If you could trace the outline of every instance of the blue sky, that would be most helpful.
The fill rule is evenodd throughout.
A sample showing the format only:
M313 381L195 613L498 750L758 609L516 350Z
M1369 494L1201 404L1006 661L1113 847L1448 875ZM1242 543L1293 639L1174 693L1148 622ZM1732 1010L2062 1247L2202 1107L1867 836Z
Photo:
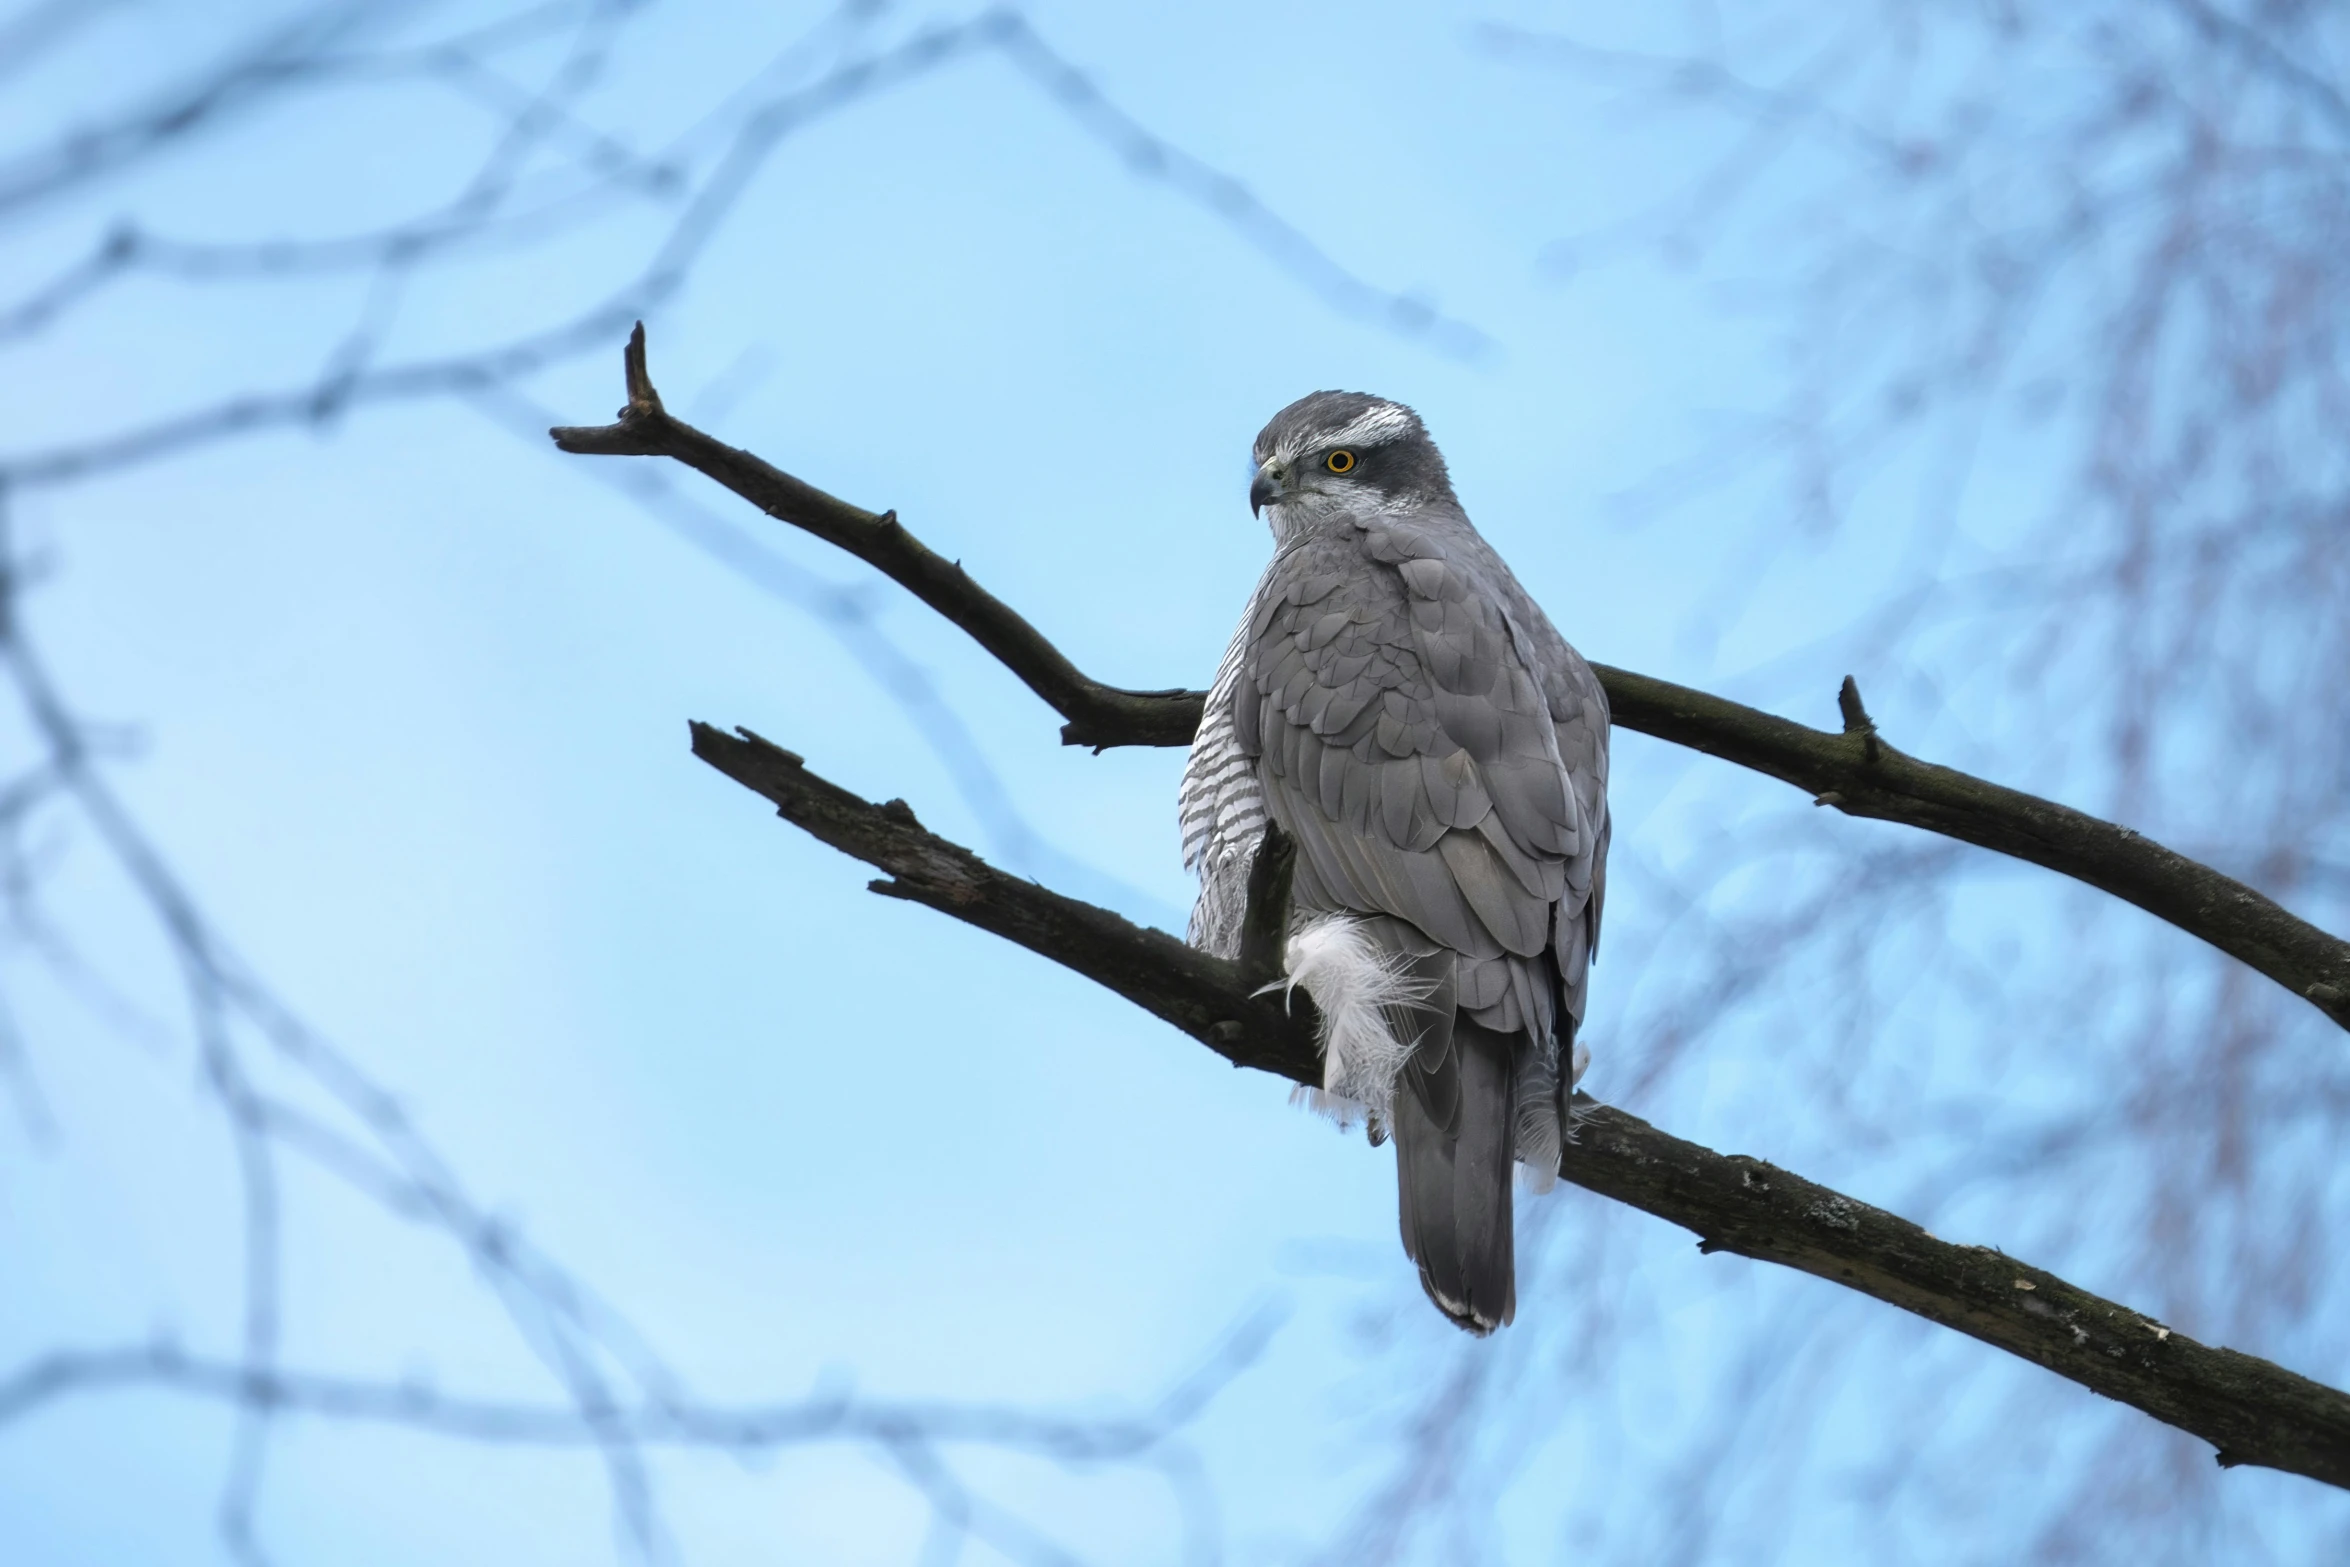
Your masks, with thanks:
M1172 925L1188 902L1171 811L1180 752L1065 752L1052 713L907 597L678 470L666 480L802 575L780 596L714 559L614 487L616 460L565 458L525 432L532 410L447 398L356 408L327 427L261 432L16 498L17 535L46 565L31 622L78 711L131 737L113 780L251 967L388 1088L483 1202L622 1309L698 1393L719 1400L790 1398L817 1388L1091 1410L1147 1403L1253 1312L1278 1314L1273 1345L1191 1438L1220 1496L1235 1560L1302 1560L1374 1474L1396 1347L1448 1348L1395 1243L1390 1162L1081 980L919 908L866 895L864 870L796 834L685 753L688 718L757 728L830 777L1054 883ZM1695 150L1559 76L1496 62L1447 6L1041 6L1026 15L1129 115L1254 192L1342 265L1381 289L1419 291L1494 345L1466 359L1337 311L1200 206L1136 176L1000 58L967 59L812 125L766 163L679 293L648 312L653 371L673 409L816 484L899 515L1108 681L1204 685L1267 548L1244 503L1246 444L1266 415L1313 387L1368 388L1413 402L1447 451L1466 504L1591 658L1776 698L1824 722L1832 688L1772 683L1873 594L1899 551L1882 530L1748 567L1748 495L1699 517L1629 526L1612 499L1768 398L1766 338L1696 274L1631 264L1558 279L1537 262L1551 239L1638 209ZM234 1346L237 1212L232 1163L178 1027L143 1045L19 963L10 991L57 1128L45 1141L0 1122L0 1341L10 1364L55 1343ZM428 203L480 155L488 121L428 89L392 85L258 115L0 248L4 294L18 296L123 212L190 240L328 236ZM261 1522L278 1561L598 1560L613 1530L593 1461L293 1422L279 1439ZM203 285L135 278L11 353L7 454L44 451L245 389L304 385L363 301L365 279ZM289 1184L287 1361L520 1398L554 1391L448 1242L304 1176ZM229 1421L212 1408L126 1393L89 1398L0 1430L0 1511L13 1562L208 1562ZM819 1447L761 1463L663 1458L664 1516L687 1561L896 1562L916 1556L925 1509L870 1451ZM623 207L564 245L429 273L406 298L380 356L390 363L523 333L605 297L649 243L659 212ZM657 143L817 17L812 7L708 4L640 25L589 113L623 141ZM1604 1226L1674 1320L1685 1358L1555 1390L1600 1424L1679 1395L1735 1337L1683 1236L1564 1191L1557 1223ZM1100 1560L1178 1559L1164 1487L974 1454L969 1474ZM1040 850L973 809L924 726L809 609L844 592L964 720ZM7 106L9 135L70 122L122 51L167 79L216 25L191 11L104 24ZM152 933L86 842L61 839L52 897L142 1008L172 1019L173 978ZM1644 834L1691 764L1628 738L1616 795L1623 842L1667 859L1691 845ZM1582 1436L1545 1445L1506 1525L1519 1560L1553 1555ZM521 388L562 422L600 422L619 400L619 335ZM1745 1147L1752 1082L1734 1061L1680 1105L1684 1135ZM1611 972L1601 965L1594 1088L1609 1095ZM1611 921L1650 918L1638 877L1619 876ZM1692 608L1733 577L1735 613L1694 628ZM1850 1517L1819 1524L1821 1551L1866 1550ZM1915 735L1949 715L1886 698Z

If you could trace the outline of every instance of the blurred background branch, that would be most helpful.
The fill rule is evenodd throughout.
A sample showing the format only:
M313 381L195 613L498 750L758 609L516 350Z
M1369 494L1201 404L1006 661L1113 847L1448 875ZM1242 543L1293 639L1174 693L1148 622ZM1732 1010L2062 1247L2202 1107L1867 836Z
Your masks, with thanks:
M152 414L128 404L51 437L24 423L0 467L0 504L91 485L290 425L329 432L368 407L418 399L463 398L494 418L544 428L523 385L676 295L778 149L826 120L974 57L996 58L1137 176L1197 205L1328 305L1461 356L1487 351L1476 330L1361 281L1232 178L1158 137L1110 101L1013 10L894 28L885 5L852 2L824 15L650 148L599 127L586 104L647 18L635 4L558 3L438 20L428 6L358 3L298 7L219 38L194 36L202 64L158 57L156 79L77 106L75 125L0 158L0 220L13 224L19 265L65 245L70 253L0 306L0 349L58 337L144 281L236 289L351 278L359 302L319 364L289 379L218 366L249 381ZM0 627L28 755L7 815L11 929L18 947L110 1014L177 1050L178 1027L140 1011L113 988L124 927L102 928L90 950L49 914L40 834L86 831L135 896L180 971L187 1033L234 1152L241 1190L241 1322L233 1358L191 1353L168 1336L145 1348L42 1352L0 1386L0 1423L24 1423L64 1401L144 1389L221 1402L237 1419L218 1515L221 1543L239 1560L267 1559L260 1516L268 1451L288 1420L389 1424L469 1441L587 1447L602 1458L623 1552L652 1560L673 1554L644 1449L681 1443L750 1453L830 1441L873 1448L929 1507L932 1555L975 1541L1019 1561L1068 1560L1051 1536L954 1475L944 1453L976 1445L1028 1453L1067 1467L1168 1466L1190 1560L1222 1550L1177 1440L1211 1395L1260 1354L1274 1320L1262 1311L1148 1417L1046 1418L1003 1405L937 1406L829 1395L743 1410L701 1401L616 1308L476 1199L376 1075L309 1027L229 942L106 775L115 757L54 680L17 600L38 566L6 532ZM294 1371L285 1366L287 1182L324 1179L455 1246L567 1403L534 1407L441 1393L426 1383ZM220 179L198 160L239 125L275 113L277 136L388 85L422 88L475 112L490 127L479 159L443 194L372 226L307 238L184 238L128 215L70 254L89 202ZM627 496L727 567L825 625L926 736L1011 862L1109 887L1030 827L971 735L855 592L825 583L656 483L623 483ZM439 350L402 355L393 348L431 279L451 268L575 249L617 211L650 214L649 246L595 301L536 326L480 319ZM105 22L104 7L35 7L0 31L0 74L29 73ZM57 1137L29 1052L11 1031L4 1060L24 1128Z
M649 316L688 416L889 499L1046 623L1078 668L1203 677L1262 554L1239 504L1239 450L1263 415L1312 385L1366 385L1418 403L1455 458L1471 509L1585 651L1765 710L1808 711L1849 671L1903 747L2135 826L2323 929L2344 928L2344 738L2341 23L2307 4L1500 11L1468 30L1424 7L799 11L705 4L30 4L0 16L0 346L17 392L1 463L10 711L0 719L0 1216L10 1390L63 1383L0 1427L0 1511L33 1559L427 1559L617 1549L624 1558L1405 1559L2306 1561L2350 1542L2350 1514L2318 1486L2210 1466L2207 1450L1944 1333L1718 1260L1570 1193L1523 1214L1529 1319L1479 1353L1421 1330L1377 1170L1192 1060L1138 1048L1094 1076L1116 1007L832 884L817 852L755 847L669 757L683 711L737 712L920 797L1003 866L1144 922L1179 919L1170 758L1034 756L1035 699L811 544L744 530L647 466L548 463L549 410L597 406L610 342ZM1998 1239L2177 1327L2342 1382L2341 1143L2350 1079L2328 1023L2160 922L1953 846L1848 822L1631 739L1595 1042L1599 1093L1711 1144L1754 1147L1955 1239ZM1163 1385L1273 1280L1305 1320L1147 1445L1051 1450L1019 1435L1041 1407L1099 1434L1137 1429L1100 1391ZM751 1411L738 1389L814 1385L789 1466L740 1473L776 1446L655 1439L668 1410ZM354 1414L410 1398L569 1424L541 1461ZM1151 600L1106 623L1094 580L1152 581Z

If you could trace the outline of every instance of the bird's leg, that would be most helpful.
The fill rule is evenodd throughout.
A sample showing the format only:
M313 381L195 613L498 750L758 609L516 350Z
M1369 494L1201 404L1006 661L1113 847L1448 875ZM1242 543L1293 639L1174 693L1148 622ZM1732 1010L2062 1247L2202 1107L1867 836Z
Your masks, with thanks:
M1251 866L1241 930L1238 959L1247 987L1254 992L1279 984L1286 976L1286 948L1296 851L1295 840L1276 823L1269 820Z

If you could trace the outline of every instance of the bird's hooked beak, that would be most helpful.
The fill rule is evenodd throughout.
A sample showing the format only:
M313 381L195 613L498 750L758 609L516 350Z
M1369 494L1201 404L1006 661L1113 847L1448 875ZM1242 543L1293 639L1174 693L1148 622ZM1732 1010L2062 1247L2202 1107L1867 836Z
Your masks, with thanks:
M1287 474L1286 466L1277 460L1269 462L1257 470L1250 487L1249 498L1253 514L1260 515L1264 506L1273 502L1281 496Z

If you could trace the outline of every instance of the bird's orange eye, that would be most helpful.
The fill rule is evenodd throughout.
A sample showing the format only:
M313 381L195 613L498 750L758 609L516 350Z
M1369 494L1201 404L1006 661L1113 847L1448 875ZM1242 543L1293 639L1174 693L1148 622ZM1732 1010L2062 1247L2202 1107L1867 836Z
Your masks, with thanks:
M1329 453L1325 460L1325 465L1330 472L1341 474L1349 472L1357 465L1357 458L1353 452L1345 450L1336 450Z

